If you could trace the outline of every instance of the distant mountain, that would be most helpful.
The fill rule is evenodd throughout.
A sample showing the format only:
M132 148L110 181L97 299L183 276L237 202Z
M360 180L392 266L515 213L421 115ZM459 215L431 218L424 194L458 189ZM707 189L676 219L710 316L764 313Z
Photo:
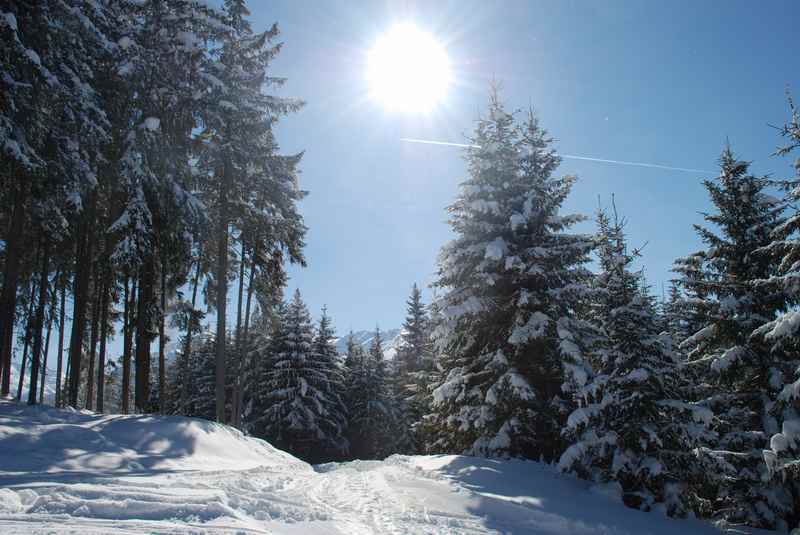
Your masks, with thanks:
M386 331L382 330L381 334L383 341L382 346L385 358L390 361L395 357L400 340L401 329L391 329ZM374 337L374 330L353 331L353 339L366 350L368 350ZM349 334L348 333L334 340L338 352L341 354L346 354L347 341Z

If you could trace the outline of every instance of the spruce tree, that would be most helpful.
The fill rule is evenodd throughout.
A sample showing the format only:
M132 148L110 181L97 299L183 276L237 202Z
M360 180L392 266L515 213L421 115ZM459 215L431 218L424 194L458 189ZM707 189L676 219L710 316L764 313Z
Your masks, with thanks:
M343 407L336 386L337 378L329 347L325 349L321 347L329 343L330 338L323 344L321 339L314 340L311 318L298 290L287 306L281 334L283 349L272 356L269 370L265 375L265 409L258 422L263 426L265 438L274 445L311 462L329 460L332 453L340 456L347 448L347 443L342 435L345 425ZM318 349L323 349L323 356L318 353Z
M764 192L770 181L750 174L748 163L736 159L730 147L725 147L720 158L720 173L717 179L704 181L715 211L703 214L710 227L695 226L707 249L695 256L698 260L692 284L704 301L704 324L681 344L688 353L688 364L699 384L691 386L686 396L689 400L702 403L714 412L713 429L718 438L706 442L698 451L698 462L705 476L697 491L711 502L714 517L723 522L773 528L781 524L780 518L788 507L786 497L766 480L767 472L761 455L775 426L769 414L777 394L778 384L771 380L779 371L779 362L753 334L770 321L785 304L781 293L759 285L758 281L771 278L775 273L775 265L763 251L782 222L782 205Z
M575 315L586 295L591 274L584 266L593 244L591 238L566 232L583 217L558 213L576 178L553 176L560 161L532 111L521 125L505 109L493 88L487 117L479 119L466 156L470 175L449 211L456 238L441 250L437 286L444 292L438 303L442 318L434 332L446 376L433 393L433 411L430 428L437 431L429 449L480 455L555 459L562 449L560 429L567 412L562 388L585 381L584 325Z
M770 377L771 385L780 391L771 412L776 430L770 439L769 448L763 452L771 480L782 487L790 502L789 512L783 517L789 526L798 526L800 522L800 356L800 313L797 308L800 303L800 246L800 215L797 208L800 197L800 158L794 162L794 176L778 184L784 192L784 202L792 211L784 223L773 232L772 241L763 251L777 264L777 273L771 277L758 282L759 287L783 293L787 306L776 318L765 324L754 333L754 337L766 344L776 365ZM790 118L780 132L787 142L775 153L780 156L790 155L800 148L800 112L789 97Z
M324 460L339 459L346 453L349 445L344 437L347 425L347 410L343 400L344 390L344 380L339 363L339 356L333 341L335 337L331 319L327 312L327 308L323 307L318 327L314 339L312 351L315 360L320 371L324 376L320 382L322 388L326 395L324 399L326 405L324 409L327 419L332 423L329 427L332 431L321 440L318 446L318 457Z
M383 341L380 330L377 326L369 348L366 353L353 348L354 357L351 362L348 381L349 399L348 413L349 417L348 435L350 443L351 456L358 459L381 459L394 452L394 439L396 416L393 405L382 346Z
M395 451L409 454L419 452L422 448L422 439L420 435L420 426L423 416L430 411L428 384L431 378L430 374L433 368L433 352L430 329L430 320L426 308L421 299L421 293L415 282L412 288L411 294L407 302L407 314L401 332L393 369L394 397L398 420Z
M617 216L615 206L612 218L603 209L597 214L599 275L597 275L590 316L598 334L592 350L593 376L576 394L577 407L568 418L565 433L571 444L561 456L559 465L562 470L571 471L597 482L619 482L623 492L623 499L629 506L649 510L655 502L666 502L669 514L686 515L690 498L681 478L692 463L691 452L694 442L690 432L692 410L701 419L707 416L708 411L690 406L677 399L677 360L666 337L661 335L652 297L642 292L642 273L631 268L639 252L628 248L624 234L625 222Z

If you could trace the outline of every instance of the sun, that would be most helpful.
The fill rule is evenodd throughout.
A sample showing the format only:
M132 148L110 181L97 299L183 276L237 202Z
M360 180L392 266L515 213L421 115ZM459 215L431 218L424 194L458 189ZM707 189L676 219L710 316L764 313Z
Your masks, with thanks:
M370 96L390 110L413 113L422 113L429 112L444 99L451 81L450 65L445 47L431 35L408 23L394 26L381 36L368 54L367 63L367 79L369 86Z

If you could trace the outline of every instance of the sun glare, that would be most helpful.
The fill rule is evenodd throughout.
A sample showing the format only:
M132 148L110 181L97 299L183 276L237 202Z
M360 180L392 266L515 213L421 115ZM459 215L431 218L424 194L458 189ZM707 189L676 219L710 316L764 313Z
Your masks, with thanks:
M387 109L405 112L420 113L428 112L443 100L447 92L451 77L449 61L444 46L432 36L411 24L401 24L390 29L378 40L369 53L367 64L367 77L371 98L381 102Z

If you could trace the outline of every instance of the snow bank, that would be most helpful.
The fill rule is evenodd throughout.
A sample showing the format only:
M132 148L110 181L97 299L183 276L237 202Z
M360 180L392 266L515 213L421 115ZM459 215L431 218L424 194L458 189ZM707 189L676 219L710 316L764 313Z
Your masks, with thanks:
M307 467L304 463L262 441L246 437L234 429L201 419L139 415L96 415L92 413L60 410L44 406L29 406L0 400L0 474L18 473L33 474L76 472L83 474L121 475L144 471L229 469L248 469L260 466L284 466Z
M669 520L658 513L644 513L624 508L612 487L594 487L537 462L489 460L463 456L391 457L383 461L358 461L313 467L258 440L249 438L230 428L205 421L178 417L101 415L0 402L0 534L47 533L90 535L113 533L203 534L207 533L348 534L450 534L479 533L660 535L680 531L685 535L710 535L719 533L707 523Z
M622 504L620 488L615 484L592 484L558 472L555 467L531 461L487 459L450 455L403 457L396 462L405 463L429 477L441 478L453 484L456 492L468 493L460 503L467 513L484 517L486 530L490 532L559 535L563 534L670 535L677 533L684 535L719 535L719 531L709 524L696 520L671 519L658 512L645 513L627 508ZM757 530L744 533L773 533Z

